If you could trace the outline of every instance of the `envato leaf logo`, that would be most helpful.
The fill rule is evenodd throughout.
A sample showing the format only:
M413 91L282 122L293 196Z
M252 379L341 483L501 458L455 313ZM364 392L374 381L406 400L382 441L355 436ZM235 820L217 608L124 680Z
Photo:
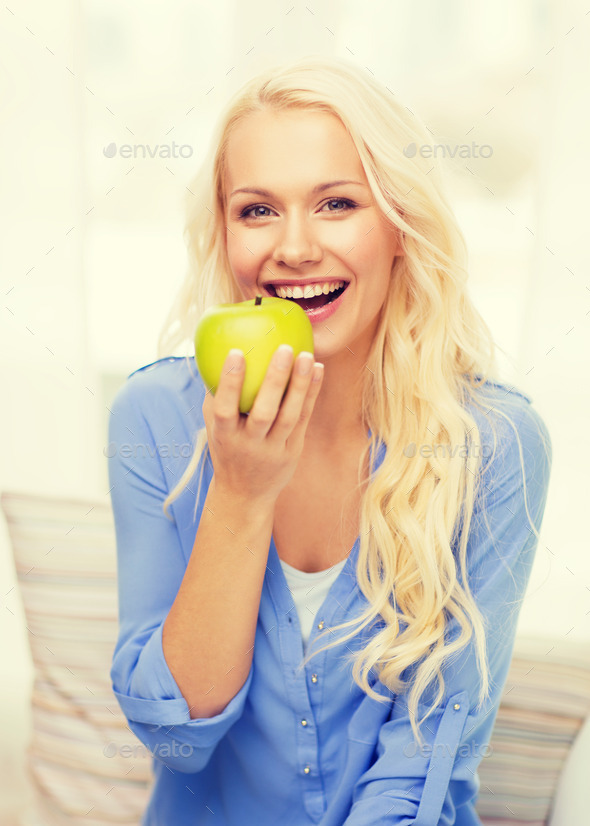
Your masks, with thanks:
M103 154L108 158L113 158L116 154L117 148L115 143L113 142L103 148Z

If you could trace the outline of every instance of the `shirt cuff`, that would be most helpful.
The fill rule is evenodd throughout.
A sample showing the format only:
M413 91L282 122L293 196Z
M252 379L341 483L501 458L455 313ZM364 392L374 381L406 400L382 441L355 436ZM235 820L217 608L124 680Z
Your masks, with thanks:
M196 734L198 730L199 745L206 747L219 741L235 721L241 716L252 679L253 673L253 664L244 684L223 710L212 717L200 718L191 718L188 704L182 694L165 660L162 644L163 621L152 635L143 648L133 673L130 687L131 695L120 693L113 688L113 692L127 720L158 726L183 726L187 733L192 730Z

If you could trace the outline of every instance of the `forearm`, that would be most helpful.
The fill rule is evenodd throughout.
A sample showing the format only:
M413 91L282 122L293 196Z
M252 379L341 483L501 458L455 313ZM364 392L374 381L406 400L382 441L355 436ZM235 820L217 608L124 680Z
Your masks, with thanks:
M177 595L164 624L162 642L166 662L189 706L191 718L211 717L223 710L244 684L252 663L255 632L273 522L274 505L269 502L252 502L225 495L216 489L214 477L208 492L189 563Z

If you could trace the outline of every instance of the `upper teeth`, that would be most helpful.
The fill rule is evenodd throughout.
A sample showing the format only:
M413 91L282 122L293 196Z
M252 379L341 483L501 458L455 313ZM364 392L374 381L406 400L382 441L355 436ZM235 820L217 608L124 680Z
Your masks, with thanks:
M314 285L308 284L303 287L299 286L284 286L274 285L278 297L283 298L310 298L322 294L327 294L344 286L344 281L319 283Z

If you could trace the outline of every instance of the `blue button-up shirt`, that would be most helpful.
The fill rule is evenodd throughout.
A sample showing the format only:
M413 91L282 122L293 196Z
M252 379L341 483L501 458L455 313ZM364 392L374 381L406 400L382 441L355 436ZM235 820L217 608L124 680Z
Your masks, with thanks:
M304 826L309 823L324 826L473 826L480 823L474 805L478 790L477 767L487 749L509 666L518 616L538 543L526 516L519 451L513 429L493 410L508 410L522 442L528 508L537 529L541 526L551 468L551 443L544 423L527 396L496 383L486 384L497 401L486 415L472 407L489 457L495 444L489 421L493 417L498 439L495 456L486 463L469 533L468 562L471 589L486 620L491 687L490 699L478 710L479 676L472 642L444 668L445 694L420 730L426 742L421 747L414 741L405 694L395 695L372 675L371 686L388 701L383 704L364 694L353 679L345 657L364 646L380 624L313 658L305 668L299 668L303 653L300 623L272 540L260 600L252 666L243 686L219 715L194 720L162 653L162 627L184 576L213 469L209 459L203 461L203 483L194 518L197 475L171 507L172 521L162 511L163 501L189 463L197 430L203 426L202 405L205 391L192 359L162 359L131 374L113 402L109 428L109 473L118 552L119 632L111 670L113 689L130 728L153 754L154 788L141 826ZM321 630L359 615L367 603L355 580L358 540L317 613L309 642L311 647ZM424 695L418 709L420 720L434 696L434 688ZM372 466L376 468L384 456L382 444ZM459 630L451 623L450 636Z

